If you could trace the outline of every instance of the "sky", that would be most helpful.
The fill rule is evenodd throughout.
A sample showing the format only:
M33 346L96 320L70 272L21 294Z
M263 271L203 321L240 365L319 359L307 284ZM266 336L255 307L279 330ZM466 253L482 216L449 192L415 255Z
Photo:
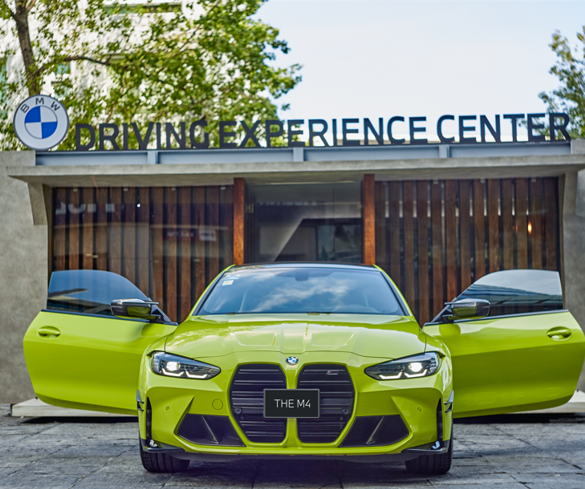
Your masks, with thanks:
M382 116L386 122L392 116L427 116L429 133L436 133L434 127L440 115L487 115L491 120L495 114L544 112L545 108L537 94L559 87L558 80L548 72L557 59L549 47L552 33L557 29L576 46L576 34L585 24L585 1L477 0L458 1L332 0L270 0L259 10L258 17L279 30L291 49L290 54L278 56L276 65L302 64L302 82L288 94L277 101L278 105L290 104L290 110L279 113L283 119L338 118L369 118L376 121ZM511 122L502 120L502 134L511 134ZM455 123L449 122L444 128L454 131Z

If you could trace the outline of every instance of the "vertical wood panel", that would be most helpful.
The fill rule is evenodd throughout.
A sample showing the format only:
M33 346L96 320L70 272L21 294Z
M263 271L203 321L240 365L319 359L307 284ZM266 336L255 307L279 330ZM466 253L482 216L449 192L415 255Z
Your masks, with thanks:
M205 187L197 187L193 189L194 195L197 232L198 235L195 248L196 252L195 272L196 290L197 298L201 295L206 285L206 271L205 242L201 239L206 230L205 213Z
M474 180L474 225L475 247L474 255L475 271L475 281L485 275L486 266L485 251L485 229L484 206L484 184L479 180Z
M544 228L543 236L545 236L546 244L545 248L546 252L546 269L551 270L556 270L558 269L559 243L558 235L559 231L558 199L557 196L557 178L544 178L545 213Z
M245 179L241 178L234 178L234 193L233 197L234 201L233 210L234 214L233 229L233 245L234 265L243 265L245 258L244 250L245 234L244 224L245 202Z
M528 246L527 215L527 188L526 179L520 178L516 180L516 225L517 259L517 268L522 269L528 269Z
M432 232L432 255L433 277L433 308L432 315L434 316L442 310L444 305L443 256L443 250L442 207L442 195L440 182L432 182L431 187L431 210Z
M471 205L471 194L470 190L471 180L460 180L460 186L459 209L460 235L460 248L461 286L459 293L466 289L472 283L471 276L471 223L470 211Z
M233 222L233 186L226 186L222 193L221 205L220 222L223 238L223 250L222 259L220 265L220 269L223 269L232 264L233 264L233 232L232 228Z
M179 321L177 279L177 258L178 250L176 233L177 231L177 213L178 193L176 187L164 188L164 199L165 203L164 222L164 265L165 289L164 293L165 301L165 309L169 317L174 321Z
M362 232L363 236L362 253L363 263L367 265L371 265L375 263L376 254L375 227L375 178L373 174L365 174L362 186Z
M489 267L489 272L491 273L500 270L499 249L499 222L498 209L499 187L499 180L495 179L489 179L487 182L488 196L487 194L488 212L488 237Z
M514 192L513 179L504 179L502 182L501 209L503 233L503 270L510 270L514 268L514 218L513 213L514 209L513 202Z
M106 207L108 203L108 188L104 187L96 188L96 204L97 210L95 236L95 252L97 256L96 263L96 269L105 271L108 270L108 264L109 260L108 253L108 216Z
M386 220L385 216L386 202L385 182L375 182L375 235L376 243L375 247L376 253L376 264L386 271L387 269L386 254Z
M191 297L191 253L192 235L196 234L196 230L191 226L191 187L180 187L180 207L181 225L180 229L181 233L180 247L180 274L181 278L180 295L180 320L187 317L192 306Z
M543 228L542 222L543 212L542 208L544 199L543 192L542 178L531 179L530 188L530 223L532 227L532 231L529 235L531 243L532 269L543 269L543 255L542 250L543 240L543 236L542 232Z
M428 244L428 188L427 181L418 181L417 186L417 221L418 241L417 245L418 259L418 319L421 325L431 320L430 311L431 309L429 289Z
M388 182L389 217L389 231L390 249L388 255L388 259L390 262L390 275L392 279L400 289L402 289L401 272L400 228L399 202L400 200L400 182Z
M147 187L140 187L138 191L138 202L140 206L138 210L137 252L138 261L137 265L138 279L138 285L141 291L147 295L152 296L153 291L150 290L150 269L149 262L151 258L150 255L150 189Z
M79 261L80 249L80 192L78 188L72 188L70 190L68 210L69 220L69 248L68 252L69 258L69 270L80 269L80 259Z
M445 269L446 273L447 296L446 298L449 302L458 295L458 276L457 257L458 257L457 234L456 201L457 197L459 182L454 180L447 180L445 183L445 223L446 263Z
M219 187L215 186L210 187L207 187L208 197L208 205L209 223L208 227L215 238L216 239L208 241L209 274L206 281L211 282L216 277L219 272L219 200Z
M164 298L163 286L164 278L164 255L163 232L164 210L164 189L161 187L156 187L152 189L152 221L151 225L153 272L153 297L155 301L159 302L164 306L163 302ZM165 311L164 307L160 307Z
M114 273L122 274L122 203L122 189L119 187L112 187L110 190L110 200L109 204L111 205L108 246L109 254L108 252L109 261L108 270Z
M413 311L415 311L415 277L414 248L415 244L414 239L414 181L405 181L403 184L403 211L404 233L404 260L405 264L404 271L404 278L405 282L403 290L407 302Z
M82 201L85 207L81 216L82 221L83 247L82 257L83 269L93 269L94 265L94 223L95 209L94 188L90 187L81 188L82 196Z
M64 188L57 188L54 192L55 197L54 200L55 215L54 220L54 229L53 236L54 242L53 246L54 266L54 271L59 271L67 269L66 238L67 226L66 228L67 205L67 190Z
M123 242L123 273L126 278L134 284L136 284L136 206L136 190L133 186L128 188L123 188L122 196L124 207L124 221L122 226Z

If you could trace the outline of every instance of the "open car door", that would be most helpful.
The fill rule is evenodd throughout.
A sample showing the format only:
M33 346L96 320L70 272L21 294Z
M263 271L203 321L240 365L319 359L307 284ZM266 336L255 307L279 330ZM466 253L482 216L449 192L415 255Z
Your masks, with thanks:
M90 270L55 271L51 276L47 308L39 313L26 332L24 339L24 352L29 373L37 396L45 402L58 406L125 414L135 414L140 362L145 349L154 341L173 332L176 326L163 314L164 322L155 323L139 319L123 319L113 316L109 306L114 299L134 299L149 300L136 286L122 276L110 272Z
M585 338L582 330L569 311L563 309L562 289L558 272L539 270L511 270L496 272L482 277L461 294L454 302L465 299L481 299L490 301L491 309L488 317L456 320L449 319L452 315L448 305L432 322L424 326L425 332L444 341L452 355L454 381L454 417L462 417L497 414L547 408L565 404L574 393L585 360Z

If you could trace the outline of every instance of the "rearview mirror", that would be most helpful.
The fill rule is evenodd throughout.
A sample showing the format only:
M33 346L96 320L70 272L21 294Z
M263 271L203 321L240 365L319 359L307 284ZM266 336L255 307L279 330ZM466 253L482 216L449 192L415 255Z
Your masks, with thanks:
M446 304L450 308L451 315L449 319L453 320L471 318L484 317L489 315L490 309L490 302L482 299L461 299L463 300L454 301Z
M111 301L111 311L114 316L122 318L142 319L156 322L164 319L157 302L145 301L141 299L119 299Z

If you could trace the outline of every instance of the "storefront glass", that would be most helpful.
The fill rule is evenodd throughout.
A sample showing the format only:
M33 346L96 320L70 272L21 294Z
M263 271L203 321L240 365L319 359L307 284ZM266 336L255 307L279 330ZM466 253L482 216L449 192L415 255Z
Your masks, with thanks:
M55 188L53 192L52 270L105 270L121 275L137 286L145 295L160 303L161 308L174 320L183 320L209 282L224 268L233 263L233 186L209 186L204 187L103 187Z
M376 263L385 269L401 290L418 320L422 323L429 321L443 309L445 302L453 300L474 282L486 274L502 270L525 269L544 269L560 271L560 225L558 197L558 178L535 178L454 180L433 180L376 182Z
M308 261L329 261L362 263L361 186L359 182L326 184L249 185L246 221L247 253L247 262Z

